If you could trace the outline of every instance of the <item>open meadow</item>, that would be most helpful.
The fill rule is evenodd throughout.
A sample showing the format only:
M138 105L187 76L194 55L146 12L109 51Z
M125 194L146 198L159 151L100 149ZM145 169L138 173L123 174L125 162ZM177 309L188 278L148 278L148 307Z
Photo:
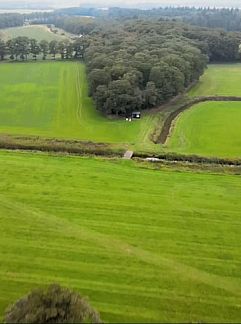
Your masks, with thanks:
M50 41L54 40L59 41L67 39L65 35L58 34L54 34L54 33L50 31L48 27L44 25L31 25L29 26L17 27L13 27L0 30L0 36L5 40L21 36L22 37L34 38L38 41L45 40L50 42Z
M196 105L182 113L174 122L174 126L167 144L168 149L179 153L196 154L201 156L237 158L241 158L241 130L240 126L241 122L241 102L204 102Z
M34 63L26 63L0 64L0 90L1 94L0 111L0 133L19 135L37 135L45 137L86 140L98 142L140 144L151 144L149 136L155 125L157 115L148 115L144 117L139 121L127 122L123 119L122 120L108 119L97 111L92 100L88 95L88 86L85 71L85 67L82 63L68 62L38 62Z
M241 64L236 63L234 64L210 64L198 83L189 91L189 96L213 96L217 95L230 96L241 96Z
M6 306L36 286L56 282L78 290L88 296L106 322L240 322L240 303L241 289L240 268L241 264L240 209L241 182L239 176L190 172L160 171L148 169L131 161L104 160L91 158L70 157L8 152L0 151L1 180L0 185L0 253L1 257L0 270L0 311L1 317Z

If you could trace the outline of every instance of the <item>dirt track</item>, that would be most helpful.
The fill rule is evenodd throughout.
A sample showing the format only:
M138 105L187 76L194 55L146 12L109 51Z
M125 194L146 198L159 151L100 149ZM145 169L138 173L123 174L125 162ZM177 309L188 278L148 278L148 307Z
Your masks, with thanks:
M196 104L201 102L212 101L241 101L241 97L229 96L209 96L205 97L197 97L192 99L188 102L180 105L176 110L169 114L165 121L160 134L158 138L157 143L165 144L166 141L170 133L170 130L173 122L176 117L182 112Z

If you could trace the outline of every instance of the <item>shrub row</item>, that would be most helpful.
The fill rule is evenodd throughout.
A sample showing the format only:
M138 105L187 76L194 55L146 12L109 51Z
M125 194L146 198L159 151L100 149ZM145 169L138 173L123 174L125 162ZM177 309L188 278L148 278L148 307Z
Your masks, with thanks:
M4 136L0 136L0 149L21 150L32 150L46 152L56 152L73 154L84 155L86 154L102 156L121 156L124 154L124 150L114 148L107 144L103 143L99 143L76 141L68 141L53 139L44 139L37 137L24 137Z

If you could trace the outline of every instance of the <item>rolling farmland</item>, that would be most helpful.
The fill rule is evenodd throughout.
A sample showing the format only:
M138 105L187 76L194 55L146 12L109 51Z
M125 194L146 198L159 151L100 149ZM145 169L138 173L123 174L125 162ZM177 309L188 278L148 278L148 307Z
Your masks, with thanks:
M13 152L0 150L1 179L0 184L0 253L1 257L0 270L0 322L7 306L35 287L56 282L74 289L87 296L106 322L240 322L240 308L241 287L240 268L241 264L240 209L241 184L239 175L194 171L185 172L177 167L168 169L161 165L162 170L155 170L143 162L33 153ZM0 133L24 137L37 136L62 140L80 140L116 144L128 148L150 149L151 153L165 150L180 153L233 158L241 158L240 122L241 116L241 102L208 102L196 105L181 114L175 122L172 134L165 147L152 143L150 137L166 112L144 113L139 121L127 122L123 119L109 119L96 110L93 100L89 97L85 66L76 62L45 62L0 64ZM228 95L240 96L241 65L211 65L197 85L190 91L189 96Z
M129 322L239 322L241 286L240 273L241 259L240 244L240 208L241 182L238 176L189 172L161 171L146 169L133 162L115 160L111 161L76 157L62 157L25 153L2 152L0 154L1 181L0 208L1 234L0 239L0 252L1 256L0 271L0 282L1 296L0 309L1 317L6 306L34 287L55 281L78 290L89 297L95 307L99 310L104 321Z
M0 65L0 89L2 97L0 104L0 133L20 135L35 135L58 138L88 140L97 142L120 143L141 143L150 144L149 135L154 127L157 116L153 115L148 115L137 122L128 123L124 119L120 120L109 120L96 111L93 101L88 95L88 88L84 65L79 63L57 62L38 62L36 63L24 63L4 64Z

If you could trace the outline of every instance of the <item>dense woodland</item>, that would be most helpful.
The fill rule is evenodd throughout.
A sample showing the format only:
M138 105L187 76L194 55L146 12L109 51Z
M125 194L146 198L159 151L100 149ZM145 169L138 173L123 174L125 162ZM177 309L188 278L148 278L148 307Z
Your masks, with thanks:
M134 19L122 23L118 22L101 25L96 28L85 38L88 44L84 56L87 67L91 94L94 98L99 109L106 113L127 114L132 111L154 107L167 101L183 91L187 87L198 79L203 72L208 61L233 61L239 59L239 46L241 42L241 33L228 33L189 26L178 22L140 20Z
M0 28L13 27L22 25L26 19L36 23L52 23L59 27L67 26L66 30L72 32L76 25L72 23L72 27L70 27L71 21L77 21L78 17L88 16L96 18L97 20L102 19L117 19L122 20L129 19L160 19L160 18L188 23L202 27L215 28L221 28L227 31L241 31L241 9L215 8L205 8L183 7L168 7L145 10L138 9L116 8L109 8L109 10L104 10L93 8L87 8L77 7L75 8L68 8L56 10L53 12L37 12L30 14L0 14Z
M28 15L29 20L30 19L38 20L39 22L54 21L58 16L63 18L68 17L87 16L104 19L117 19L121 20L137 18L140 19L157 19L161 18L183 22L203 27L214 28L221 28L227 31L241 31L241 10L237 9L231 9L225 8L221 9L217 8L210 8L178 7L176 8L172 7L158 8L147 10L119 8L109 8L109 10L105 10L89 8L83 8L79 7L77 8L69 8L57 10L53 13L46 14L46 13Z
M6 41L0 41L0 60L7 58L11 60L43 59L50 58L55 59L57 55L62 59L83 59L86 65L90 88L90 95L94 98L98 109L107 114L127 115L135 110L151 108L162 104L181 93L201 76L208 62L230 62L239 60L240 55L241 33L235 32L228 32L218 29L211 29L192 26L179 21L153 18L113 19L100 18L96 19L62 15L53 17L46 14L33 14L34 19L32 23L49 22L71 33L83 36L74 40L41 42L25 37L19 37ZM187 12L188 9L182 8L179 12ZM191 17L193 8L189 9ZM119 12L117 8L113 12Z
M8 13L10 14L0 14L0 29L5 28L11 27L22 26L24 23L25 18L24 15L18 14L13 13L15 14Z
M202 74L206 66L208 59L206 53L202 53L200 47L194 40L188 39L179 33L175 23L160 22L152 23L146 21L136 20L132 20L122 24L114 24L100 27L92 32L88 39L88 47L85 52L85 60L87 67L91 94L95 99L97 108L107 113L127 114L132 111L154 107L166 101L175 96L182 91Z
M173 19L181 21L195 25L203 27L214 28L221 28L227 31L241 31L241 10L237 9L219 8L211 8L179 7L175 8L171 7L164 8L154 9L148 10L132 9L114 8L110 8L108 15L113 18L120 18L124 19L127 17L131 18L135 17L142 18L157 18L164 17L168 19Z

